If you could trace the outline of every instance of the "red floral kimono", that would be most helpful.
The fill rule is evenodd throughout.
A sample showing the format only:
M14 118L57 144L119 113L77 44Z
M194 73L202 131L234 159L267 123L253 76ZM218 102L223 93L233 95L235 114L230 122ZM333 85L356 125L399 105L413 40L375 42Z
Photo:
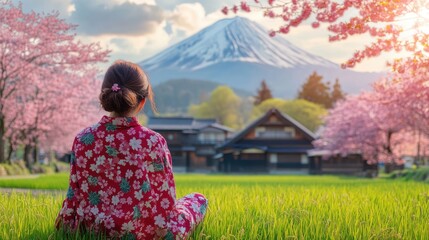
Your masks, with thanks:
M190 194L176 201L175 186L172 169L172 159L165 140L161 135L140 125L135 117L112 117L104 116L99 123L80 132L74 140L71 159L71 169L68 193L57 219L57 227L62 226L74 230L83 228L88 231L103 232L112 238L123 237L130 239L185 239L195 227L203 220L207 207L207 199L199 193Z

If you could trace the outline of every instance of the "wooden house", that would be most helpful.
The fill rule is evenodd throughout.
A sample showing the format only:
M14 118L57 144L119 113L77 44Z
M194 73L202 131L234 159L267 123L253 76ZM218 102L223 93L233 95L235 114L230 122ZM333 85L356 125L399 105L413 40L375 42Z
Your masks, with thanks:
M253 173L257 172L266 173L298 173L309 174L309 163L307 151L313 149L312 142L315 138L314 134L309 130L298 122L286 114L282 113L276 109L271 109L262 116L238 133L231 139L226 142L218 149L220 153L215 157L220 158L219 171L226 172L240 172Z
M175 172L210 172L217 171L217 163L214 157L216 153L216 148L225 142L227 137L231 135L232 130L218 123L213 119L197 119L185 117L149 117L147 127L161 134L166 140L173 159L173 167Z
M232 136L232 130L218 123L213 119L197 119L185 117L150 117L147 126L163 135L167 142L173 158L173 167L175 172L209 172L244 173L265 173L320 174L333 174L371 176L377 175L377 165L368 164L359 154L349 154L345 156L337 155L314 149L312 143L316 139L313 133L291 117L275 109L271 109L241 131Z
M370 164L363 158L361 154L357 153L350 153L345 155L339 154L334 154L328 151L324 150L312 150L308 152L309 158L309 164L310 174L314 174L349 175L361 176L370 177L376 177L378 174L378 166L376 163Z

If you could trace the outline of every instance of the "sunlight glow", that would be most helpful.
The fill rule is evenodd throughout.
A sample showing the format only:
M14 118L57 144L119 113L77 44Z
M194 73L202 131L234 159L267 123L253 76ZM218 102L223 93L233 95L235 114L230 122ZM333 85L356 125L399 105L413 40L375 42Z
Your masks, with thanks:
M416 0L414 4L414 10L409 13L405 15L399 16L396 19L398 25L403 27L404 31L404 37L410 38L415 34L423 33L424 34L429 34L429 0Z

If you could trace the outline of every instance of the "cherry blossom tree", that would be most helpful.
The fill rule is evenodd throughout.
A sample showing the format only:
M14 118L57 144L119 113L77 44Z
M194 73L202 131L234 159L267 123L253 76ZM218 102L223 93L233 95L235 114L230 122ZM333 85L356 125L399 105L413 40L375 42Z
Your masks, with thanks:
M237 5L222 8L223 14L242 12L248 12L261 10L265 18L278 19L283 23L273 28L269 34L274 37L277 33L287 34L294 28L310 21L313 28L318 28L323 24L327 24L327 28L330 33L329 40L334 41L345 40L354 35L368 34L374 38L373 42L368 44L361 50L356 51L348 61L341 66L345 67L353 67L364 59L379 56L382 52L395 51L399 52L403 51L413 53L408 57L389 61L395 71L404 72L408 69L416 69L429 66L428 56L429 52L429 27L427 23L429 19L429 2L425 0L394 0L390 1L370 0L345 0L341 1L335 0L246 0Z
M86 76L69 75L60 77L49 81L43 81L35 88L35 92L30 99L20 104L16 104L15 107L20 107L19 115L20 121L16 121L6 130L6 135L12 147L19 145L25 145L24 152L24 159L28 166L31 166L31 161L37 159L39 147L46 151L53 150L64 152L68 151L74 135L83 127L96 121L100 113L96 100L100 85L100 82L96 80L95 72L88 72ZM68 80L73 78L73 82ZM8 158L10 158L10 149Z
M376 101L372 101L374 96L368 93L357 96L349 97L344 101L338 104L330 113L326 119L326 125L322 132L321 138L315 141L315 146L319 148L342 154L359 153L363 155L363 158L371 162L391 162L398 161L403 153L403 148L402 144L406 141L408 131L407 127L403 125L400 119L389 116L391 121L386 121L386 115L393 115L397 113L382 110L384 106L380 105Z
M373 87L374 91L379 96L377 100L389 107L385 110L391 111L391 109L397 109L400 115L398 117L405 119L406 124L428 136L429 136L429 73L424 69L419 69L414 72L393 75L389 78L383 79L375 83Z
M414 139L417 143L415 146L415 152L416 160L419 164L420 157L422 154L427 153L429 130L429 81L428 83L429 75L425 69L418 69L417 71L409 73L397 74L390 79L386 79L378 82L374 85L374 91L380 96L384 97L378 101L389 106L385 110L390 112L392 108L399 112L398 117L405 120L405 124L416 132Z
M315 146L319 148L329 150L333 152L345 154L353 152L362 154L365 159L373 163L381 162L392 163L401 161L402 155L415 155L417 149L421 146L429 146L429 142L427 136L429 136L428 119L428 107L423 105L428 101L426 94L429 94L429 86L424 89L416 90L417 82L423 80L415 78L406 80L402 79L398 79L398 75L393 75L397 77L390 79L385 79L378 82L374 85L374 91L369 93L363 93L357 96L350 96L343 101L337 104L335 108L331 110L326 120L326 124L319 139L314 142ZM404 75L404 79L411 75ZM420 137L420 133L424 134ZM420 92L423 94L416 94Z
M17 144L36 145L60 149L70 145L67 139L81 127L88 124L90 119L98 112L94 110L95 89L99 90L99 86L95 87L96 64L106 60L109 51L102 49L98 43L85 44L76 40L76 36L73 32L76 26L67 23L58 17L58 13L46 14L39 14L34 12L24 13L21 5L14 5L10 0L0 1L0 162L5 162L5 144L7 139L12 151Z

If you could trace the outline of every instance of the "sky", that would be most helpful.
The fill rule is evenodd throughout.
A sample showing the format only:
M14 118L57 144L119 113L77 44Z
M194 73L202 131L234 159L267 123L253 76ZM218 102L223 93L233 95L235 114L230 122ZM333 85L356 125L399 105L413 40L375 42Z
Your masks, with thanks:
M60 17L71 23L77 25L77 37L84 42L99 42L102 46L111 50L109 64L117 59L123 59L135 62L139 62L188 37L219 20L223 18L233 16L226 16L219 11L222 7L239 3L239 0L205 0L201 1L187 0L21 0L24 11L48 12L59 11ZM339 64L350 58L355 51L362 48L364 43L368 43L371 39L365 36L359 36L345 41L333 43L328 42L328 34L326 27L322 25L319 29L314 29L308 24L292 29L289 34L276 37L284 37L297 46L309 52L320 56ZM385 63L391 54L386 54L381 57L367 60L357 66L354 70L361 71L382 71L387 69ZM267 30L274 29L279 26L279 22L264 18L262 12L257 11L251 13L239 14L263 25ZM18 4L18 0L12 0Z

